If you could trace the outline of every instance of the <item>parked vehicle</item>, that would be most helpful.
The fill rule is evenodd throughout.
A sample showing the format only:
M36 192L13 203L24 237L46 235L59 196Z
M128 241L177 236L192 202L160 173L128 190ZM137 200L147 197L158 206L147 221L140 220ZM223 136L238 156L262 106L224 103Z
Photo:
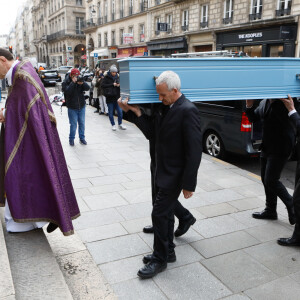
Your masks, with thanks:
M59 73L65 74L74 67L70 66L61 66L57 69Z
M203 151L210 155L217 158L223 158L229 152L242 155L257 157L260 152L259 147L261 144L261 124L257 122L255 123L251 123L243 110L246 101L231 100L233 101L218 101L196 102L195 103L200 112L201 118L201 127L203 134Z
M51 85L56 85L56 82L61 82L62 80L60 75L59 75L57 70L42 70L39 72L39 76L41 80L44 85L44 86Z

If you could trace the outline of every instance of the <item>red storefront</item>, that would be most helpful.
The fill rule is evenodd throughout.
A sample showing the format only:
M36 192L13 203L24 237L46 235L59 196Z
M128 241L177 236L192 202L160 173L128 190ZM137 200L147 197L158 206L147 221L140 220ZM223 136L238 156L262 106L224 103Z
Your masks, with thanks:
M145 46L143 47L136 47L124 48L118 49L118 54L117 58L138 56L147 56L148 52L147 47ZM147 53L146 55L144 54Z

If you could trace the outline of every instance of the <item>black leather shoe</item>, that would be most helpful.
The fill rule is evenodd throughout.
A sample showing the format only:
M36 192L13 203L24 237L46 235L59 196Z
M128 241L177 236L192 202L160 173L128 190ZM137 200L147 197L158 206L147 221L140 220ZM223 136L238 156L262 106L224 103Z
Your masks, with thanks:
M258 219L263 219L276 220L278 219L277 212L275 211L269 211L265 209L261 212L254 212L252 215L253 218Z
M47 232L50 233L54 231L58 228L58 225L55 224L50 222L47 227Z
M196 221L196 219L192 216L190 216L192 217L185 221L179 221L179 224L174 234L176 238L177 237L184 235L189 229L191 225L192 226Z
M279 238L277 241L278 244L284 246L300 246L300 237L298 238L296 238L292 236L293 237L287 238Z
M176 256L175 251L171 253L168 256L167 261L168 263L172 263L176 261ZM150 262L152 260L153 254L148 254L150 255L145 255L143 258L143 263L146 264Z
M146 226L143 228L143 232L146 233L153 233L154 231L153 226L151 225L147 225L149 226Z
M163 264L156 262L149 262L149 263L139 270L137 274L140 278L145 279L151 278L157 274L165 270L167 266L167 263Z

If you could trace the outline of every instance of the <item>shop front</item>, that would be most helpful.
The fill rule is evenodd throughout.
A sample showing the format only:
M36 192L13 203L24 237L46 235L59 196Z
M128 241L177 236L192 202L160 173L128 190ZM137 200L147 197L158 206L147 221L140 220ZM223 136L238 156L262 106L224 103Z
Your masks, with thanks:
M118 49L118 53L117 58L133 57L136 56L148 56L148 50L146 46L142 46L144 47L136 47L124 48Z
M179 53L184 53L188 52L188 48L187 41L185 37L175 37L177 38L173 38L158 40L154 40L147 43L148 50L151 51L149 55L158 56L170 57L172 55L170 54Z
M295 43L297 36L297 26L293 24L289 25L285 25L268 28L228 32L221 32L217 34L216 50L223 50L242 51L252 57L295 57Z
M207 32L205 33L189 35L189 47L188 52L204 52L213 51L214 40L213 36L211 32Z

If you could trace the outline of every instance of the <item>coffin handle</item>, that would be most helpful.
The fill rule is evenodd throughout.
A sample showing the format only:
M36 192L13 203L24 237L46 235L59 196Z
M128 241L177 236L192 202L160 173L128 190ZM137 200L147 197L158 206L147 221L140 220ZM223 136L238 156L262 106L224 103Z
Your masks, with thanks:
M300 80L300 74L296 74L296 79L299 80Z

